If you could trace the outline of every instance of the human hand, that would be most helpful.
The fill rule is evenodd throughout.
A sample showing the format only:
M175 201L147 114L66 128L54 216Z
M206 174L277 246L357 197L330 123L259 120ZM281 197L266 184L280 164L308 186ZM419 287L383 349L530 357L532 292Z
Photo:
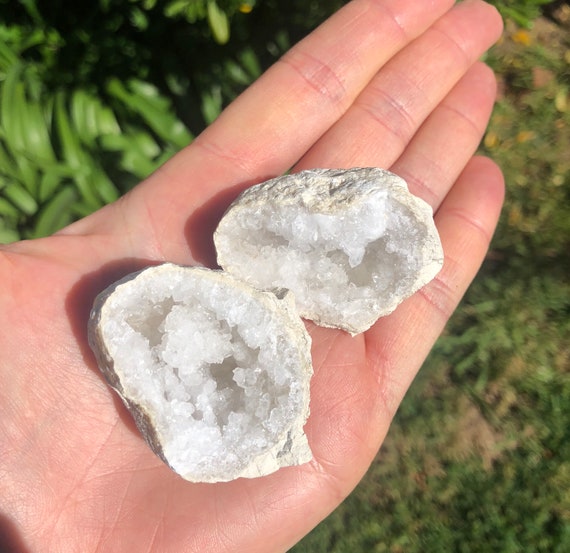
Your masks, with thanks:
M472 157L482 135L494 101L495 81L489 69L475 60L499 37L502 22L494 10L479 0L470 0L453 7L453 0L353 0L282 59L230 106L216 122L183 151L122 199L49 238L0 247L0 357L0 508L0 541L10 539L15 551L36 552L273 552L286 550L336 507L359 481L378 450L400 400L484 258L504 196L501 173L490 160ZM363 334L353 338L343 332L309 325L315 374L311 386L311 416L305 428L315 459L304 466L285 468L264 478L216 484L191 484L180 479L152 454L134 427L127 411L101 378L86 342L87 317L95 295L112 281L145 265L165 261L183 264L215 264L211 234L222 212L241 189L291 168L377 166L388 168L408 180L410 190L432 204L445 252L445 265L436 279Z

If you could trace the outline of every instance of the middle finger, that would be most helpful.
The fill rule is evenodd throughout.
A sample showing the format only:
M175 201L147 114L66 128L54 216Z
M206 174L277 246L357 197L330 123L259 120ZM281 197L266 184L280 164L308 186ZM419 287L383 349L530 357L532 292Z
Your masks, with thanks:
M436 107L468 69L498 37L501 31L501 21L495 9L480 0L470 0L457 5L421 36L398 54L377 74L347 112L309 151L296 166L295 171L310 167L339 167L372 166L389 167L403 152L414 134L431 112Z

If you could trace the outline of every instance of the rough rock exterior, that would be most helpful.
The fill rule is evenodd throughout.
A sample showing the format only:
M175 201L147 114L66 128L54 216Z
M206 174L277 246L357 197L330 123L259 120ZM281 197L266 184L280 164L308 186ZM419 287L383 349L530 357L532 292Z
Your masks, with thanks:
M255 477L271 473L281 467L307 462L312 456L303 429L309 410L309 382L311 375L310 338L296 312L291 295L261 292L223 272L165 264L130 275L101 293L96 300L89 323L89 340L101 370L131 412L141 432L155 453L185 479L198 482L228 481L238 477Z
M353 334L365 331L381 316L389 314L405 299L427 283L439 272L443 263L443 252L430 205L409 192L405 181L393 173L377 168L357 168L346 170L314 169L273 179L247 189L230 207L220 222L214 236L219 266L260 289L287 288L293 292L300 315L324 326L342 328Z

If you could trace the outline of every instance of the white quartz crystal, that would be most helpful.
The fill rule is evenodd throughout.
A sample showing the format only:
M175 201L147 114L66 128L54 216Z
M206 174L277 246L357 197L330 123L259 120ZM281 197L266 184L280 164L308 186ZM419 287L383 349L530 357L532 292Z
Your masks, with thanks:
M245 283L219 271L165 264L131 275L100 294L93 309L89 326L89 339L103 373L131 411L140 430L154 451L174 470L187 480L205 482L227 481L239 477L255 477L270 473L281 467L307 462L312 456L303 429L309 410L309 382L311 375L310 340L289 293L279 295L255 290Z
M393 173L377 168L357 168L346 170L314 169L273 179L247 189L230 207L220 222L214 236L219 266L260 289L287 288L294 293L297 307L301 315L323 326L342 328L353 334L365 331L381 316L389 314L404 300L432 279L443 266L443 252L430 205L409 192L405 181Z

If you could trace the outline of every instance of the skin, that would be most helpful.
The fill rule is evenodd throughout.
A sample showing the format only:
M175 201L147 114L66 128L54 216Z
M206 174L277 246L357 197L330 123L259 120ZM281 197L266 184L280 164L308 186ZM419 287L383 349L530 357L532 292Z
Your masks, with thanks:
M485 129L495 99L495 81L490 69L477 60L501 34L501 20L495 10L479 0L469 0L454 7L452 0L353 0L293 49L234 102L200 137L125 197L49 238L0 247L0 514L0 544L21 552L277 552L286 550L333 510L358 483L378 450L401 399L484 258L497 221L504 194L501 172L488 158L472 157ZM315 460L259 479L216 484L191 484L180 479L155 457L138 434L126 410L104 382L86 343L86 322L94 296L109 283L142 266L164 261L215 266L211 233L223 211L241 189L293 168L375 166L389 168L407 179L411 191L432 204L445 252L444 268L436 279L365 333L352 338L344 332L307 325L312 336L315 374L312 384L311 415L306 430Z

